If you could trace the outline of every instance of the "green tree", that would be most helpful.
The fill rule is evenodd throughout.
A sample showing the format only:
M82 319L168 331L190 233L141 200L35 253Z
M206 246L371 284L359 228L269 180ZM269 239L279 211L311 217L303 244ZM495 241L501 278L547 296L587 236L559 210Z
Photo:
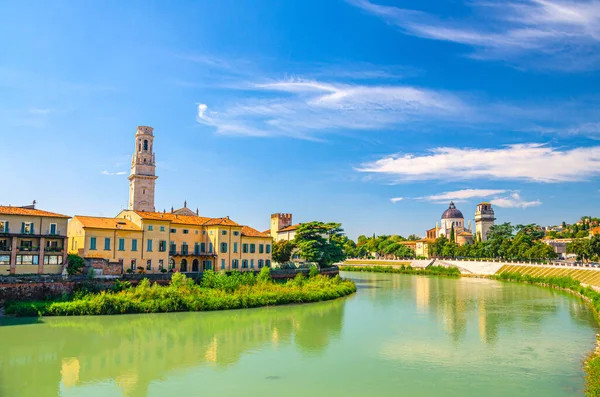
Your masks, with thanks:
M568 243L566 248L567 252L576 255L578 260L582 260L584 261L590 258L591 254L591 240L585 239L574 239L572 242Z
M272 250L272 260L278 263L285 263L291 260L292 253L295 247L293 243L289 241L281 240L283 241L278 241L273 243Z
M597 235L593 235L589 241L589 252L590 256L596 258L597 260L600 256L600 234L595 234Z
M450 236L450 240L451 242L455 242L455 232L454 225L452 225L451 230Z
M85 260L81 257L79 255L73 254L69 254L67 258L67 274L72 275L81 273L82 269L85 267Z
M421 237L414 234L412 234L407 237L407 240L412 241L416 241L421 239Z
M435 256L443 256L445 246L448 242L447 238L444 236L439 236L431 246L432 248L430 254L430 255Z
M294 242L299 251L300 256L309 262L316 262L322 267L327 267L337 262L343 261L346 257L343 248L343 230L340 223L325 223L317 221L301 224L296 231Z

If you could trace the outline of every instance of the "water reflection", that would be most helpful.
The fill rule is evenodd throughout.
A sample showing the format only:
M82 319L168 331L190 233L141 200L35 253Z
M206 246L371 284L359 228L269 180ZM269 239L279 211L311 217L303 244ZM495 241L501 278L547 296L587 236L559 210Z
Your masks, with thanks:
M0 396L26 396L59 395L61 386L66 388L93 383L114 382L122 391L124 396L146 396L150 382L168 377L171 371L200 366L226 367L237 362L246 352L293 344L299 351L310 355L321 354L331 341L340 335L344 314L344 300L309 305L207 313L187 313L144 315L59 318L47 318L43 324L4 327L0 328L3 345L0 355Z
M469 337L467 334L472 327L476 327L481 342L488 344L497 344L499 332L503 329L509 332L515 332L519 329L539 329L544 322L557 314L559 308L568 305L568 311L573 320L589 327L597 327L593 315L585 303L577 299L571 299L568 293L540 287L473 278L452 279L440 277L393 275L383 281L385 288L369 288L374 279L365 278L373 275L353 275L349 276L356 281L361 294L376 302L379 307L392 307L402 301L414 301L416 312L425 317L433 317L436 323L441 324L446 334L456 343Z

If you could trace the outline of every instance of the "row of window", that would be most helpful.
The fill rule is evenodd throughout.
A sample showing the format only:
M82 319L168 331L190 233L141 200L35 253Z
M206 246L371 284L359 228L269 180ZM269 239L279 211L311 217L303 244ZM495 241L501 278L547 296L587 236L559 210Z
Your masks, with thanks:
M208 251L206 251L206 243L194 243L194 254L197 255L201 253L213 253L213 247L212 242L209 242ZM256 253L256 244L250 244L244 243L242 246L242 253ZM265 253L270 254L271 252L271 244L258 244L258 253L261 254ZM189 249L188 245L185 241L181 246L181 255L189 255ZM90 250L97 250L97 241L96 237L90 237ZM125 251L125 238L119 238L118 243L118 251ZM111 250L111 238L107 237L104 240L104 250ZM159 252L166 252L166 240L159 240ZM137 251L138 247L138 239L131 239L131 251ZM227 253L229 244L224 242L220 244L220 253ZM153 240L149 239L148 238L147 243L146 252L153 252ZM177 252L177 247L175 243L171 241L170 246L170 253L173 254ZM238 253L238 242L233 242L233 253Z
M34 226L34 222L22 222L21 227L20 234L34 234L35 229ZM0 220L0 233L10 233L9 221ZM51 223L48 230L48 234L53 235L58 235L58 230L56 223Z
M97 250L97 237L90 237L90 250ZM118 238L118 251L125 251L125 238ZM165 252L167 244L166 240L160 240L158 247L159 252ZM104 250L111 250L111 238L106 237L108 238L104 238ZM138 251L138 239L131 239L131 251ZM152 252L154 248L153 240L149 239L148 238L147 243L146 252Z
M16 255L16 265L38 265L39 261L39 255ZM44 265L63 265L63 255L48 255L44 257ZM0 255L0 265L10 265L10 255Z
M177 233L177 229L175 228L170 228L170 233ZM185 234L189 234L189 229L182 229L182 233ZM148 225L147 230L149 231L153 231L153 225ZM233 231L233 235L235 236L239 236L240 232L238 231ZM164 232L165 230L165 226L160 226L160 232ZM223 235L227 235L227 231L225 230L221 230L221 234ZM195 234L199 234L199 230L195 230ZM206 235L206 230L203 230L203 235ZM212 229L209 234L213 235L212 234Z
M241 269L249 269L247 268L254 269L255 267L255 260L253 259L248 260L243 258L241 265ZM257 261L258 269L265 267L263 266L270 267L271 265L271 260L267 259L267 260L260 259ZM231 269L238 269L240 264L238 259L232 259ZM225 268L225 259L221 259L221 269L224 270Z

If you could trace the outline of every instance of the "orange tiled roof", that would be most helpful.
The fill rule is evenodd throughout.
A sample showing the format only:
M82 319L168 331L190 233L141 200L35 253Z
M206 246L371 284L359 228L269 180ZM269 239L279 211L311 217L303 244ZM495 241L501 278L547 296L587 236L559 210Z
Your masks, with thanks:
M277 232L284 232L293 231L297 229L301 224L295 224L297 225L292 225L281 229Z
M435 241L435 239L428 238L424 238L424 239L417 240L417 242L428 243L434 243Z
M600 226L590 229L589 233L593 235L596 234L600 234Z
M117 218L92 217L88 216L76 216L72 218L77 220L81 223L84 228L107 229L114 230L141 231L141 228L136 225L127 219Z
M235 226L241 226L227 217L225 218L212 218L205 223L205 225L214 225Z
M181 215L173 213L149 212L139 211L135 211L142 219L149 220L158 220L169 221L175 224L193 225L204 226L220 225L231 226L240 226L240 225L228 218L213 218L194 215Z
M271 238L271 237L268 233L264 233L257 230L248 226L243 226L241 230L242 237L243 236L252 237Z
M147 220L156 220L169 221L175 224L196 225L200 226L204 224L212 218L198 216L194 215L182 215L171 213L149 212L139 211L135 211L142 219Z
M70 218L70 216L59 214L41 210L18 207L8 206L0 206L0 214L5 215L23 215L34 216L53 217L66 218Z
M270 235L271 230L269 229L261 233L265 234L269 234Z

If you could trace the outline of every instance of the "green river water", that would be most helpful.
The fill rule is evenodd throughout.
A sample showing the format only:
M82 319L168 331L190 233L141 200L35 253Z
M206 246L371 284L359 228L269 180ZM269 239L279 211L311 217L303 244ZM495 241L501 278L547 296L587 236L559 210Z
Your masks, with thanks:
M512 396L583 396L584 382L581 360L591 351L598 329L591 312L584 303L569 294L538 287L480 279L463 279L383 274L345 273L359 285L356 295L335 301L313 304L220 312L28 319L0 319L0 396L80 396L84 397L107 396L282 396L373 397L386 396L429 397Z

